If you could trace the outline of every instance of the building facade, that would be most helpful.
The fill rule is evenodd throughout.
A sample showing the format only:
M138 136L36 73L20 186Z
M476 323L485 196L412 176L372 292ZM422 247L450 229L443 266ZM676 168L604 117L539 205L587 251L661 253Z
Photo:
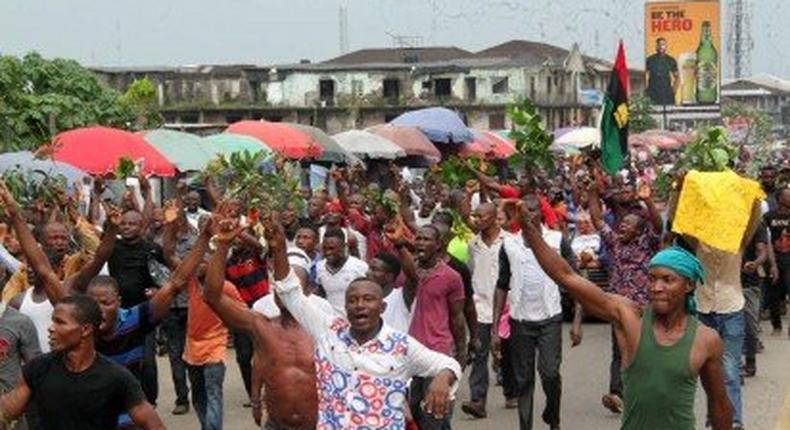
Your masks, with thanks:
M507 105L526 97L536 105L550 128L577 125L595 125L602 97L609 80L612 63L583 55L575 45L569 50L541 43L513 40L476 53L453 47L364 49L319 63L302 62L295 64L268 66L242 65L159 68L94 68L95 72L110 86L123 92L135 79L148 78L157 88L159 105L168 127L213 131L243 119L284 121L315 125L332 134L354 128L363 128L387 122L403 112L421 107L444 106L457 110L465 119L470 127L488 129L503 129L511 127L505 113ZM644 72L631 71L631 92L640 94L644 89Z

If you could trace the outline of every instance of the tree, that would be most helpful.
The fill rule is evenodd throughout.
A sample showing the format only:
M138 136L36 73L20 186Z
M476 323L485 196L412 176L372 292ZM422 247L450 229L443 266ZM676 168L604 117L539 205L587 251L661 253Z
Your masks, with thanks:
M100 82L97 76L73 60L63 59L48 60L35 53L29 53L23 57L7 56L0 57L0 151L5 151L26 149L31 150L49 141L56 133L78 127L94 125L102 125L123 128L134 127L139 113L132 103L121 103L120 94Z
M554 158L549 148L554 139L553 135L546 130L541 117L532 103L527 98L518 103L508 106L507 114L511 121L513 129L508 136L514 141L517 152L508 159L510 166L519 169L525 169L528 174L534 173L541 169L548 171L554 168Z
M636 134L648 130L658 128L658 123L651 115L651 103L650 99L642 95L637 95L629 99L629 132Z
M135 121L134 128L138 129L153 128L159 127L162 123L162 118L157 109L157 92L155 86L146 78L134 81L120 98L119 102L123 107L132 111L135 116Z

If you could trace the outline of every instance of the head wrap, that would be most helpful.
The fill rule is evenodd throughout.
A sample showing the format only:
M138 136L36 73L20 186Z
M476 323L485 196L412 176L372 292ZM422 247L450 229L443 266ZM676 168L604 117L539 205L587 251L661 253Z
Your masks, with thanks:
M704 283L705 272L699 260L693 254L680 247L674 246L663 250L656 254L649 262L649 267L664 267L672 270L696 284ZM697 309L695 297L693 291L686 294L685 306L687 313L694 315L697 313Z
M338 200L333 200L331 201L326 203L325 209L327 213L343 214L343 207L340 201Z
M663 250L656 254L649 262L649 267L664 267L672 270L692 281L697 284L703 283L705 274L702 266L699 260L692 254L686 250L676 246L674 246Z

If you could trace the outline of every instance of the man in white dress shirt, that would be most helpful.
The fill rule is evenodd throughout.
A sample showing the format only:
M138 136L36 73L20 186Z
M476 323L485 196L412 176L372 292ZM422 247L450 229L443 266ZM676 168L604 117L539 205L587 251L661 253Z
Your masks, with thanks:
M471 401L462 403L462 410L473 417L478 418L486 418L486 401L489 383L488 358L493 320L494 298L499 270L499 255L502 244L508 235L497 222L497 209L494 204L486 202L481 204L475 209L473 219L479 232L469 244L469 266L472 273L472 284L478 324L477 345L472 345L470 349L473 353L473 362L469 378L470 393Z
M338 313L345 315L345 299L346 291L352 281L366 276L369 266L363 261L355 257L348 255L345 235L342 230L335 228L326 229L322 243L323 255L324 259L319 262L317 268L317 280L319 288L319 295L324 296Z

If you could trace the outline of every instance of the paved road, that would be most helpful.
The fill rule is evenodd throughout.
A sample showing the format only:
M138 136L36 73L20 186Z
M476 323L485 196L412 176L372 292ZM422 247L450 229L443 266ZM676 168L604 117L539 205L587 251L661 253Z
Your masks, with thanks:
M608 362L610 354L609 329L603 324L585 323L583 344L571 350L567 334L564 340L562 428L573 430L613 430L618 428L619 418L600 407L600 397L608 386ZM745 404L746 426L747 430L789 430L777 425L780 415L790 416L790 365L787 360L790 355L790 341L787 336L770 337L770 325L763 323L765 352L758 356L758 376L748 379L745 388ZM233 430L255 429L249 410L242 407L244 392L237 366L233 360L231 349L225 383L225 428ZM490 395L488 410L489 418L482 420L472 420L466 417L456 404L453 427L458 430L489 429L517 429L516 411L504 409L504 400L498 386L494 390ZM193 412L177 417L170 414L174 398L169 366L167 359L159 359L160 383L159 413L170 429L198 429L199 425ZM699 428L703 429L704 397L701 386L698 391L696 408ZM538 386L535 397L536 417L538 421L544 402L543 394ZM459 392L459 401L468 399L468 386L465 379ZM536 429L548 428L541 423L535 425Z

